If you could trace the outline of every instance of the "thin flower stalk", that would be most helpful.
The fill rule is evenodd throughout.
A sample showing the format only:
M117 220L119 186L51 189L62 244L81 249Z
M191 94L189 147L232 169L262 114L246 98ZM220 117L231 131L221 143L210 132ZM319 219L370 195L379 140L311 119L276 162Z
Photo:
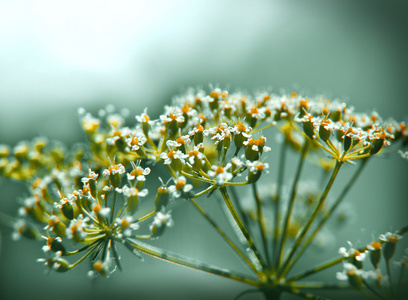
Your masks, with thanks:
M272 267L274 271L279 264L276 258L281 256L277 254L278 252L278 239L280 232L279 226L280 214L280 202L283 182L285 174L285 166L287 149L287 145L284 140L281 145L279 161L278 173L277 180L277 189L275 201L275 210L274 228L273 245L274 263Z
M287 237L287 231L289 223L292 213L294 203L296 196L297 187L301 173L304 161L307 153L308 147L308 142L305 142L302 149L301 153L301 157L298 165L295 177L293 182L291 195L288 206L288 210L285 219L282 235L281 242L279 248L278 258L277 263L277 267L280 268L281 263Z
M194 199L189 199L203 216L211 225L213 227L214 227L221 236L230 246L239 256L241 259L245 261L250 268L257 274L259 274L259 272L255 266L238 248L226 235L214 221L204 211L198 204Z
M266 269L266 265L263 259L255 245L252 238L247 230L243 224L232 203L227 192L225 188L221 188L220 190L221 194L223 197L226 205L241 231L247 241L248 245L251 249L264 269Z
M126 246L132 249L146 254L153 257L176 264L215 275L227 278L245 283L254 286L258 286L258 282L255 280L244 277L246 276L231 273L229 270L223 270L217 267L211 266L206 264L168 251L164 252L158 248L130 239L124 242Z
M322 207L338 173L342 164L342 162L337 161L333 171L330 179L325 189L320 198L316 207L313 212L308 221L303 228L301 232L297 238L281 269L280 275L282 275L285 271L290 262L292 257L295 253L299 246L302 242L307 233L307 232L315 219L318 213Z
M339 205L346 195L351 188L357 180L367 162L367 159L364 159L360 165L358 169L350 180L347 185L342 191L342 192L329 210L325 215L318 225L314 231L310 236L303 246L298 252L296 256L286 268L283 273L285 276L287 273L299 259L302 254L313 241L316 236L327 220L333 213Z
M268 244L269 244L267 238L265 225L264 218L262 210L262 205L260 197L259 198L256 186L256 183L252 183L252 187L256 204L257 218L258 220L259 230L261 234L263 247L264 247L264 253L266 258L267 264L269 267L271 264L269 251Z

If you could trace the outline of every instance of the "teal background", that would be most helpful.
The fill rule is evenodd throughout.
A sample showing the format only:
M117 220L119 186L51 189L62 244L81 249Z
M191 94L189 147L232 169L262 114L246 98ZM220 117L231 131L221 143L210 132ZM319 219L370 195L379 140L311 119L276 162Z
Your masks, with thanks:
M84 140L76 115L77 108L81 106L95 112L109 103L129 108L131 115L139 114L147 105L149 114L158 117L163 105L170 103L172 97L190 86L207 86L211 83L232 91L240 89L250 92L268 89L278 93L282 89L288 92L297 91L307 95L325 94L332 99L338 98L355 106L357 111L368 112L375 110L384 118L407 119L408 40L408 8L405 1L293 1L65 1L0 1L0 143L14 145L19 141L42 135L70 144ZM43 275L43 267L34 261L42 255L41 244L25 240L11 242L10 231L2 227L0 255L0 299L7 299L130 299L230 299L247 288L241 284L147 258L142 263L123 250L124 271L113 275L111 279L90 283L86 277L87 266L64 274ZM316 248L305 261L306 266L336 255L338 247L347 245L348 240L357 245L364 245L380 234L406 225L408 207L407 200L407 163L394 153L377 157L369 165L346 201L352 204L358 216L349 228L338 231L332 226L335 239L328 251L320 253ZM186 202L174 211L175 227L158 242L170 249L229 268L245 271L242 265ZM0 179L0 211L14 215L18 207L16 200L28 194L21 183ZM346 165L333 191L339 191L354 167ZM332 296L343 300L345 293ZM333 271L326 276L335 280ZM258 299L253 295L241 299Z

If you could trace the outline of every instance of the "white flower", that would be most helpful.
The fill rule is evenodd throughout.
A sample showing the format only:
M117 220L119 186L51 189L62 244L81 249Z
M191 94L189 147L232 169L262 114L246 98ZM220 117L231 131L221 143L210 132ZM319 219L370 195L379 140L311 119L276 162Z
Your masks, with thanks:
M221 186L226 182L230 181L233 177L233 175L229 172L228 171L231 167L232 166L231 163L228 163L225 167L214 165L210 168L212 169L208 171L208 175L216 179L216 184L219 186Z
M268 172L267 170L269 167L269 165L270 164L259 161L253 161L247 160L246 163L247 168L248 166L249 171L255 174L258 172L262 172L262 171L266 170L266 172Z
M145 175L146 176L149 175L151 171L151 169L147 167L148 168L143 169L142 167L138 166L139 167L135 167L131 172L132 173L127 173L127 179L130 180L134 180L136 177L137 181L145 181L146 179Z
M159 212L155 214L154 220L150 227L151 231L156 225L156 228L160 228L164 226L168 227L172 227L174 224L174 222L171 215L171 211L166 212L168 213L163 212Z
M348 243L350 247L350 248L348 251L345 247L341 247L338 252L343 256L346 257L350 257L354 258L358 261L360 261L360 262L364 260L366 256L366 253L364 252L360 252L352 247L352 244L349 240Z
M136 115L135 117L137 121L141 123L145 123L150 121L150 117L147 114L147 109L146 107L141 115Z
M125 168L122 164L118 164L116 165L112 165L108 168L110 169L105 169L102 174L106 177L109 177L110 175L121 174L125 173Z
M99 174L97 174L93 171L90 168L89 170L89 174L85 177L84 177L80 180L84 183L88 183L91 180L96 180L98 178Z
M115 220L115 224L121 231L121 233L118 233L119 238L120 236L121 238L122 234L127 237L131 236L132 235L132 231L135 230L139 229L139 225L138 223L134 223L133 224L134 220L132 216L127 216L123 218L116 218Z
M170 193L174 198L178 198L184 194L189 193L193 188L194 187L190 184L187 184L186 178L184 176L180 176L175 180L175 185L172 185L168 187L168 190Z
M164 152L161 153L160 156L161 159L164 159L164 164L171 164L172 160L176 160L174 159L180 160L182 164L185 164L185 161L186 155L179 150L175 151L176 150L170 150L168 153Z
M337 272L336 274L336 278L339 280L348 280L348 276L347 273L351 271L355 273L356 275L361 276L361 275L363 271L360 270L356 268L353 264L349 263L344 263L343 265L344 269L343 272Z
M75 219L71 220L69 225L66 229L66 234L69 239L79 238L77 239L82 240L86 239L87 234L84 229L90 226L86 223L90 220L88 217L84 218L82 214L80 214L77 219Z
M129 197L136 196L144 197L148 194L148 190L146 189L144 189L140 191L136 188L134 187L130 187L127 185L125 185L121 188L116 188L115 190L116 192L121 193L125 196L129 198Z

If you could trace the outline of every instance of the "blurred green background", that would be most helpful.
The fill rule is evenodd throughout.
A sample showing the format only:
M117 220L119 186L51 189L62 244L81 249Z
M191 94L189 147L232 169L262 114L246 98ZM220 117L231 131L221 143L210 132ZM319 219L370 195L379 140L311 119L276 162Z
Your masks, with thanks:
M407 117L408 67L408 7L405 1L364 0L360 1L325 1L321 0L227 1L102 1L0 0L0 143L14 145L19 141L41 135L70 144L84 140L76 115L77 107L83 107L94 112L112 102L119 108L128 107L132 115L138 114L147 106L151 115L158 116L163 105L169 103L172 97L190 86L208 87L210 83L233 91L240 89L250 92L268 89L278 93L282 89L288 92L297 91L307 95L325 94L332 99L338 98L355 106L357 111L368 112L375 110L383 117L401 120ZM0 299L130 299L231 299L247 286L147 258L143 263L134 258L123 249L124 271L93 283L86 278L87 267L64 274L44 275L42 266L34 261L42 255L41 244L24 240L12 243L9 230L2 228L0 260ZM352 204L358 216L350 228L335 233L335 241L330 251L310 256L306 265L335 256L338 248L349 240L358 245L364 245L380 233L398 229L406 223L408 207L407 194L407 163L395 155L382 155L371 162L346 201ZM187 206L175 210L176 225L161 242L165 247L233 269L246 271L212 231L205 230L204 222ZM0 210L15 215L18 207L16 200L28 194L25 186L0 178ZM347 165L337 186L337 192L354 168ZM342 300L345 293L334 296ZM327 277L335 280L333 271ZM253 294L245 299L258 299Z

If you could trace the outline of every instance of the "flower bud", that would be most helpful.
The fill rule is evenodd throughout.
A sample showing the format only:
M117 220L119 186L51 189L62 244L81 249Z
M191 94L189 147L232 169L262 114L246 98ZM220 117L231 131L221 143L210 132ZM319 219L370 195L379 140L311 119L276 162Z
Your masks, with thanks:
M300 100L299 105L299 118L302 118L306 113L309 109L308 100Z
M196 145L200 145L198 144L203 143L204 137L203 133L204 129L203 126L199 125L196 127L197 131L194 135L194 144Z
M162 235L164 233L166 226L162 225L162 226L156 224L151 226L152 237L158 237Z
M306 135L311 139L313 140L314 138L314 126L312 122L310 121L306 121L308 122L303 122L303 130Z
M131 195L131 196L127 198L126 202L130 213L132 214L137 210L138 206L138 198L137 194L135 195Z
M381 244L378 242L374 242L370 244L368 248L369 248L370 252L370 260L376 270L378 268L378 264L381 258Z
M388 261L391 259L394 254L396 248L396 244L398 240L398 236L397 235L393 235L389 237L388 237L387 241L384 243L383 248L383 257Z
M251 170L248 174L248 183L255 183L260 177L262 173L262 172L259 171L255 172L251 172Z
M329 117L335 122L336 122L340 121L341 117L341 111L339 110L335 111L333 111L331 112Z
M173 170L177 172L177 171L181 171L183 167L183 164L180 159L173 159L170 164L170 166Z
M231 135L229 134L225 136L223 142L223 146L225 150L229 149L231 142Z
M164 207L166 207L169 201L169 195L168 190L166 186L163 186L159 188L157 194L155 198L155 202L156 210L158 211L162 209Z
M105 267L103 263L101 262L103 261L98 261L93 264L93 268L95 271L96 272L102 275L103 276L109 275L108 274L108 270L106 266Z
M352 287L353 288L359 291L361 291L363 288L363 283L362 278L358 275L354 269L347 271L347 276L350 284Z
M40 204L40 200L36 200L34 206L26 206L24 207L25 211L32 219L41 223L43 223L47 222L47 219L44 213L44 209L43 208Z
M359 269L362 269L363 265L362 262L363 256L365 254L361 254L359 251L355 250L353 255L351 257L350 255L350 260L353 265Z
M382 148L384 144L385 139L385 135L384 131L381 132L376 134L376 136L377 138L372 141L370 151L370 155L373 155L379 152Z
M14 155L17 160L21 162L23 160L27 158L28 153L29 149L27 145L28 144L22 143L18 145L14 148Z
M47 245L51 251L56 252L61 252L61 255L65 255L66 253L65 247L63 246L61 238L55 238L49 237L47 240Z
M382 148L384 144L384 140L380 139L375 139L372 143L370 150L370 155L373 155L379 152Z
M343 141L343 148L344 152L346 152L351 148L352 142L352 138L348 136L344 136Z
M268 165L269 164L264 164L260 162L257 162L251 166L248 175L248 183L255 183L260 177L265 169L265 166L267 169Z
M116 174L110 174L109 176L109 180L111 184L114 188L119 187L120 187L121 181L121 175L118 173L114 173Z
M173 224L170 213L168 213L158 212L155 216L154 220L150 227L150 229L152 233L151 237L158 237L162 235L167 227L171 227Z
M243 142L247 140L247 138L242 134L246 133L246 128L244 124L241 123L237 125L238 132L234 135L234 140L235 146L239 149L243 146Z
M148 136L148 132L150 128L150 124L147 122L151 119L150 118L149 116L145 114L144 116L145 120L146 121L142 122L142 127L143 133L147 136Z
M46 261L46 264L49 268L61 273L65 272L69 270L70 270L70 266L68 262L64 259L60 258L51 258Z
M259 159L259 155L258 146L256 143L256 140L252 139L249 139L245 149L245 156L248 160L252 161L257 160Z
M319 135L320 139L322 139L325 143L330 138L331 132L331 131L326 129L325 126L326 125L330 122L329 121L325 119L326 120L322 120L321 125L319 127Z
M49 219L48 224L48 226L47 227L52 229L53 232L57 235L63 237L66 235L66 225L62 222L61 222L59 218L55 216L53 216Z
M62 205L61 210L63 214L67 219L72 220L74 217L75 216L74 209L73 205L68 201L67 201Z
M211 111L212 110L217 109L218 107L219 93L215 91L211 91L209 95L212 99L210 99L209 103Z
M38 235L36 231L35 231L30 227L29 227L25 224L23 224L17 228L19 234L24 237L30 239L36 239Z
M0 158L7 158L8 154L9 156L10 151L9 147L5 145L0 145Z
M95 200L97 196L97 189L96 180L92 179L91 179L86 183L84 184L84 188L88 188L88 190L91 195Z

